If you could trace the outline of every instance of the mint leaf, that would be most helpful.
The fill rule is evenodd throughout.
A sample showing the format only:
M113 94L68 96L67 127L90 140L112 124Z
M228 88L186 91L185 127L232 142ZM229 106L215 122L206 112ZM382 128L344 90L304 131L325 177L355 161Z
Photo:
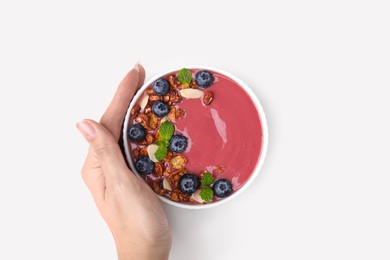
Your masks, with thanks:
M160 140L154 143L158 146L165 145L163 146L168 146L169 144L169 140Z
M202 199L206 202L208 203L211 202L214 195L214 194L213 190L209 187L206 187L202 188L202 189L199 194Z
M182 68L178 73L178 74L177 78L179 82L186 86L188 86L190 85L192 80L192 76L190 70L186 69L187 68Z
M165 141L169 141L172 136L174 132L174 125L170 122L168 120L164 122L160 125L160 127L158 131L159 132L160 140Z
M168 153L167 145L166 147L164 144L160 144L155 154L156 159L159 161L163 160L167 155Z
M168 149L169 141L171 138L174 132L174 126L171 122L167 121L166 121L161 124L159 128L158 133L160 140L155 143L158 147L157 151L155 152L155 156L158 161L162 160L166 157L168 153Z
M201 185L204 186L210 186L214 181L214 177L210 172L206 172L201 179Z

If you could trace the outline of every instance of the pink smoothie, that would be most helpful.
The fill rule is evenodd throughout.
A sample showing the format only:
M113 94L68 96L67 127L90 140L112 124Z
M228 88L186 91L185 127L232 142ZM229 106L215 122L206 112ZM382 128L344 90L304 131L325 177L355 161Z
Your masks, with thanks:
M234 81L227 77L217 73L212 72L215 78L214 84L203 91L211 91L214 96L212 103L206 107L203 103L201 99L184 99L177 106L185 110L186 114L185 118L174 121L177 132L184 134L188 138L189 144L184 154L188 161L187 168L189 172L197 174L207 170L213 173L216 179L225 178L232 181L233 190L237 190L248 180L256 166L260 156L263 137L261 121L257 110L252 100L245 90ZM193 76L198 70L191 70ZM221 166L219 170L216 169Z

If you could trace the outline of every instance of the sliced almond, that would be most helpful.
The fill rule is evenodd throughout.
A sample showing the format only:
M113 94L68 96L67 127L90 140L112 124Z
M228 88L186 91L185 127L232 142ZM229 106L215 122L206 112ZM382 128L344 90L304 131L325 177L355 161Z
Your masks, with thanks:
M163 188L167 190L172 191L172 188L169 182L165 177L163 180Z
M141 110L142 109L144 109L148 103L149 96L146 94L144 94L140 103Z
M192 99L201 98L203 96L204 92L202 91L201 90L188 88L189 89L184 89L180 90L180 95L188 99Z
M156 150L157 152L158 146L156 144L152 144L148 146L147 149L148 155L151 161L152 160L154 162L158 162L158 161L155 156Z
M198 190L194 192L191 196L192 199L197 202L203 204L204 202L202 198L200 196L200 191L201 191L199 188Z
M166 121L167 121L167 117L163 117L160 122L160 125Z

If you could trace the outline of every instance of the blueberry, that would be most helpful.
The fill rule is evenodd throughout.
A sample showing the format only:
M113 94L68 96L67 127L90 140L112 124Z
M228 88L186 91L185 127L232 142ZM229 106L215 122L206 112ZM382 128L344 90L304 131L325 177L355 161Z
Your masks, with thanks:
M197 72L195 76L196 85L199 87L204 88L206 88L212 85L214 81L214 78L210 72L205 70L204 70Z
M154 170L154 165L153 161L150 160L149 157L141 156L136 160L135 164L136 170L137 168L138 173L143 174L151 174Z
M152 110L155 115L160 118L164 117L165 116L169 113L169 105L162 101L156 101L152 106Z
M146 133L146 131L144 127L140 124L134 124L129 128L127 133L128 137L131 141L138 142L139 142L145 139Z
M189 173L182 175L181 177L178 184L179 188L182 193L190 195L196 191L200 184L199 178L196 175Z
M173 135L169 143L169 149L173 152L177 153L181 153L187 148L188 142L186 137L182 135L178 134L179 135Z
M232 192L232 185L230 181L226 179L219 179L213 184L213 188L215 196L222 198L229 196Z
M170 87L170 86L169 82L165 79L157 79L153 84L153 90L157 95L162 96L166 95Z

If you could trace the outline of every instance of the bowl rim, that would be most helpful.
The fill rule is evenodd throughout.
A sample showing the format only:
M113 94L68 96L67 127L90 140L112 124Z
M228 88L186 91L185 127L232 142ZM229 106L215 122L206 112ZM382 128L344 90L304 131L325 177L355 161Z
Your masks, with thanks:
M183 66L178 68L174 68L158 74L146 81L144 83L134 96L129 105L126 113L122 131L123 137L122 139L126 160L130 168L136 176L144 181L142 177L137 172L131 158L127 135L127 130L129 125L130 111L141 96L146 88L150 86L154 81L162 77L178 71L183 68L199 70L209 70L226 76L234 81L245 90L250 97L256 108L259 114L261 126L262 126L262 143L260 152L260 156L254 169L248 180L236 191L230 196L212 203L200 204L186 204L178 202L175 202L157 194L156 194L163 202L176 207L188 209L203 209L215 207L223 204L237 197L250 186L259 174L261 169L263 166L267 152L268 146L268 127L266 117L262 106L258 98L251 88L239 78L232 74L223 70L207 66L195 65L191 65L187 66Z

